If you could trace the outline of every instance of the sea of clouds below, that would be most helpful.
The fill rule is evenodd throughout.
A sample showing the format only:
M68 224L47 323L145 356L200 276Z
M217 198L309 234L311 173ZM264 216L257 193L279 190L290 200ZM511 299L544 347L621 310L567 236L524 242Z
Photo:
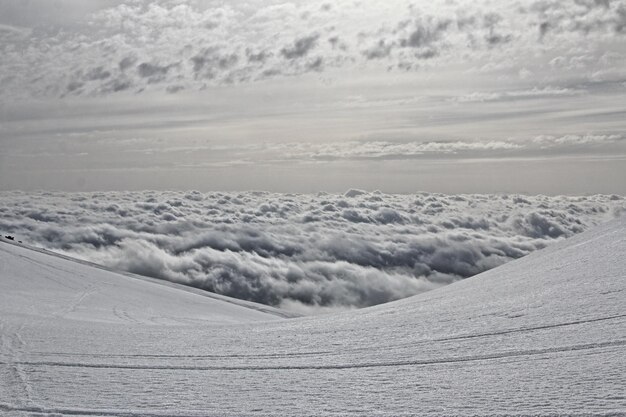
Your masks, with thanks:
M19 240L118 269L176 282L239 298L281 307L304 313L369 306L421 293L485 271L615 217L626 211L626 198L613 195L597 195L580 197L507 195L451 195L424 193L397 195L351 190L343 194L278 194L262 192L223 193L177 192L103 192L81 193L45 192L0 192L0 232L15 235Z

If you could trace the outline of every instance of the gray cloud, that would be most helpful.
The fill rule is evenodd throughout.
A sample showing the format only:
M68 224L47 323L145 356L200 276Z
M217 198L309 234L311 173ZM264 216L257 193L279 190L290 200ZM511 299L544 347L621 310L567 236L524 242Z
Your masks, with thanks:
M618 215L626 209L626 199L618 196L558 197L507 195L465 195L419 194L397 195L351 190L343 195L321 193L317 195L273 194L261 192L232 193L166 192L38 193L0 192L0 230L24 241L124 270L173 281L244 299L295 309L347 308L368 306L420 293L481 272L517 258Z
M107 70L102 66L100 66L90 70L86 75L86 78L91 81L96 80L104 80L110 77L111 76L111 72Z
M401 40L400 45L404 47L422 48L423 47L429 46L436 41L440 40L445 32L449 27L451 22L449 20L435 21L431 20L423 21L418 20L407 38Z
M500 33L500 23L503 19L503 17L496 13L487 13L483 18L484 23L483 24L488 31L484 36L485 40L489 46L494 46L510 42L512 40L512 36L509 34L504 34Z
M151 78L155 80L163 79L170 69L172 67L168 65L164 66L147 62L145 62L138 65L137 68L138 74L143 78Z
M214 46L205 49L190 59L193 64L193 70L196 77L212 79L216 77L220 74L236 65L239 60L239 56L234 53L223 53L219 47Z
M102 91L106 93L107 92L118 92L130 89L132 86L132 82L124 77L120 77L105 83L102 87Z
M137 60L137 58L133 56L128 56L121 59L118 65L119 65L120 70L123 71L135 64Z
M368 59L381 59L389 57L390 54L393 47L393 45L386 42L385 40L381 39L373 46L363 51L363 55Z
M317 44L319 38L319 34L313 34L297 39L292 45L285 47L281 49L281 53L285 58L289 59L293 59L300 58L308 54Z
M476 3L452 3L443 1L433 7L400 3L387 9L346 3L329 8L327 3L258 7L236 6L210 7L199 3L157 2L142 0L127 4L102 3L99 7L84 8L79 15L80 21L62 26L64 30L48 26L16 27L0 22L1 72L15 75L4 82L2 94L61 95L67 92L63 87L73 83L70 93L87 95L121 91L111 87L111 80L122 76L131 77L125 85L132 86L138 91L146 88L163 90L182 83L188 88L205 89L207 80L214 84L241 82L285 75L295 75L340 67L352 68L366 64L386 70L396 68L411 70L424 68L422 60L437 68L446 68L462 59L465 65L487 68L516 68L515 72L528 66L537 71L548 71L548 61L559 58L566 60L576 59L575 73L585 78L599 70L618 72L623 59L613 62L609 69L599 67L596 54L608 50L623 56L623 48L616 42L607 43L607 35L622 37L626 24L626 7L618 2L540 0L518 7ZM80 79L69 79L68 74L81 73ZM298 62L308 58L314 50L317 56L305 62ZM17 14L20 8L14 4L10 13ZM302 26L302 16L308 16L306 28ZM128 69L140 62L134 74ZM172 59L181 61L174 68L171 64ZM279 26L286 29L278 34L275 29ZM101 72L93 73L93 68L102 68ZM539 54L548 49L550 54Z
M246 55L249 61L252 62L264 63L266 60L272 56L272 54L265 51L253 52L249 49L246 50Z

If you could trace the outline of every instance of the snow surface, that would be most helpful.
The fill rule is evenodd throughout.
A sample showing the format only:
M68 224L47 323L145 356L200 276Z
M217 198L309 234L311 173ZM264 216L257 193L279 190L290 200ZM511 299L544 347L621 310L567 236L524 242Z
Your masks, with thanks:
M38 415L141 416L308 415L626 415L626 217L606 224L512 262L452 285L399 301L350 312L284 320L272 310L258 311L253 304L243 305L120 274L15 245L0 244L0 414L10 416Z

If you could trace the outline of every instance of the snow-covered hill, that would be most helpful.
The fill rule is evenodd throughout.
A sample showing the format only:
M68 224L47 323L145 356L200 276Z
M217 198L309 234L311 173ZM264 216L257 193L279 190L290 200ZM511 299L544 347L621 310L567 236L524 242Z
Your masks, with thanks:
M171 416L278 415L611 415L626 414L626 219L619 219L469 279L404 300L346 313L282 320L278 311L200 295L177 287L126 276L15 245L0 244L0 414L9 416L34 415Z

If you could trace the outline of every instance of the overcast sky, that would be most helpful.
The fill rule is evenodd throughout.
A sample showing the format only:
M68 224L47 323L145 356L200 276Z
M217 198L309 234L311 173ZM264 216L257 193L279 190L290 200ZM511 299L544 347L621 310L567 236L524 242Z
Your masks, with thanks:
M463 0L405 1L266 1L228 2L208 0L4 0L0 2L0 189L131 190L139 189L264 190L293 192L340 191L355 187L393 192L431 191L448 192L520 192L557 194L626 193L626 42L626 0L467 1Z

